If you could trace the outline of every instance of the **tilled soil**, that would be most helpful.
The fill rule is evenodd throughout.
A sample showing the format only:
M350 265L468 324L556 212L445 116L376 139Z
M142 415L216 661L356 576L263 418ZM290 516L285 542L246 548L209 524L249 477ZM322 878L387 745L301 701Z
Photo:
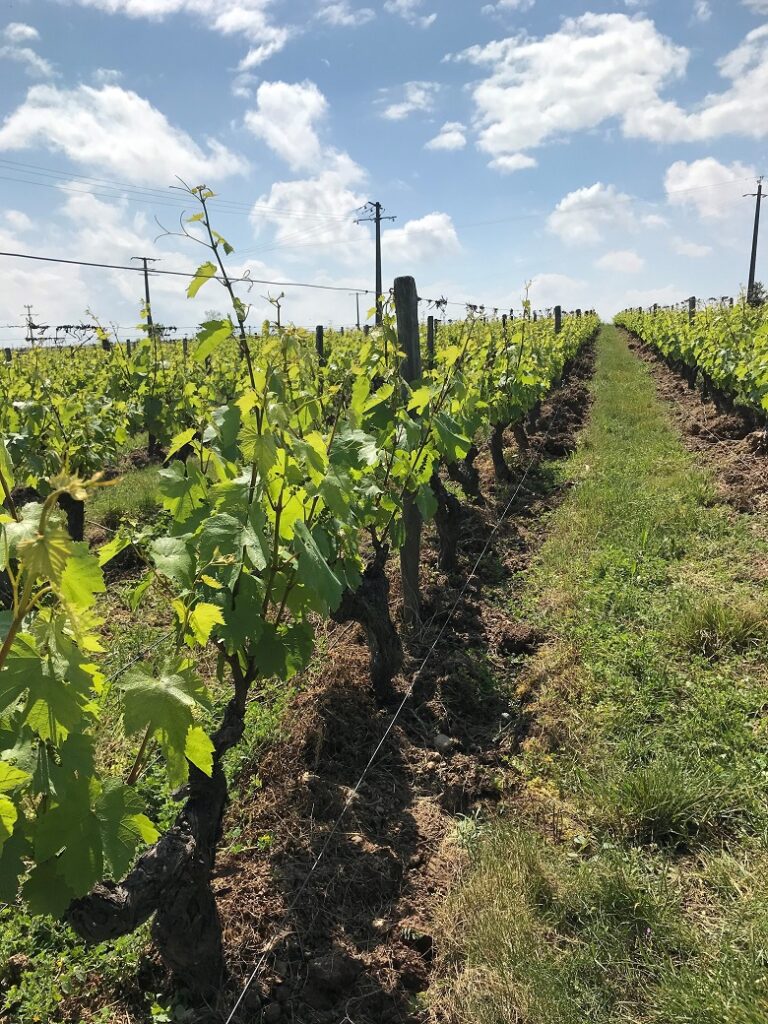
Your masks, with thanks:
M624 331L630 347L650 368L660 395L669 402L674 417L682 433L686 447L701 457L712 473L719 496L738 511L752 513L768 511L768 439L764 430L755 431L751 417L736 410L726 413L720 412L713 401L704 398L701 390L691 388L680 374L669 368L660 356L629 333Z
M336 627L321 669L293 701L284 739L239 775L239 789L254 794L231 808L228 825L248 837L248 849L221 854L215 884L231 974L230 984L211 1020L224 1020L252 972L253 980L235 1020L310 1024L380 1024L426 1020L417 996L428 988L433 954L440 937L432 933L431 917L463 863L456 831L461 819L495 803L515 785L504 759L518 748L526 716L514 693L521 664L545 639L516 619L510 602L543 532L539 517L563 498L547 460L571 452L591 401L588 386L595 358L591 349L580 357L560 388L545 405L527 451L512 459L513 483L496 490L489 460L478 459L486 505L466 505L459 571L449 578L437 571L437 552L430 536L425 537L422 568L425 626L406 639L407 669L395 683L404 697L426 655L430 655L393 727L393 711L376 708L369 681L367 648L358 627ZM392 602L398 604L397 580L392 573ZM488 544L475 577L470 571ZM508 514L494 535L493 530L508 505Z

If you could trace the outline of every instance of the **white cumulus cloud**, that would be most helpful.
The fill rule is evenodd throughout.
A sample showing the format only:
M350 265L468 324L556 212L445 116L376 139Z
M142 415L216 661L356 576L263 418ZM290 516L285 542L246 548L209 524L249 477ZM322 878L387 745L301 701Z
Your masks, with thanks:
M495 159L529 150L581 130L591 129L612 118L621 118L634 109L641 110L656 100L660 87L684 74L689 52L660 35L652 21L620 14L586 14L577 18L566 18L559 30L543 38L519 35L467 49L455 59L490 69L490 75L472 88L480 148Z
M331 25L341 27L357 27L368 23L377 17L375 11L368 7L353 8L347 0L338 0L338 2L324 3L319 10L317 17L321 20Z
M490 69L486 78L471 86L480 148L494 159L525 152L616 120L625 136L659 142L697 142L734 135L758 139L768 137L768 24L753 30L716 64L724 85L688 108L664 96L668 87L686 73L690 52L659 32L652 19L639 15L589 13L565 20L557 31L538 39L525 33L471 47L451 59ZM699 19L706 19L708 6L702 2L697 7Z
M551 308L559 304L565 309L581 307L586 309L589 303L590 288L585 281L562 273L540 273L532 279L529 290L529 295L534 308Z
M370 235L363 226L356 225L354 214L366 203L366 196L358 190L367 177L363 169L345 153L332 153L323 157L324 169L314 177L274 183L269 192L258 199L251 212L251 222L257 234L266 226L273 228L277 245L289 247L295 256L311 255L312 250L321 252L323 246L329 246L333 257L357 266L368 255L370 248Z
M751 190L749 186L756 176L755 168L737 161L727 166L711 157L691 162L679 161L671 165L665 175L665 188L669 205L693 208L703 220L716 221L731 217L735 201Z
M483 14L501 14L514 11L524 12L529 10L535 5L535 0L497 0L497 2L487 4L481 9Z
M387 12L399 15L403 18L410 24L424 28L428 28L437 20L437 13L422 14L423 0L386 0L384 7Z
M403 120L411 114L417 112L430 112L434 107L436 98L440 90L440 85L434 82L422 81L412 81L404 84L402 88L402 99L387 105L382 114L384 118L391 120ZM392 90L384 90L385 95L389 94Z
M328 107L326 99L315 83L307 80L301 83L263 82L258 88L256 95L256 108L246 113L245 122L248 129L287 162L293 170L303 170L315 166L321 154L321 144L314 125L326 115Z
M524 153L514 153L516 154L502 155L497 157L491 161L490 166L494 169L504 173L512 173L521 170L533 168L537 166L537 160L528 154Z
M411 266L451 253L456 253L460 248L459 240L451 217L445 213L433 212L421 218L409 221L401 228L387 231L383 237L383 248L390 261L399 265L398 273L402 273Z
M0 59L11 60L23 66L26 73L32 77L41 78L50 78L55 76L56 72L51 62L41 56L28 44L40 40L39 32L34 27L24 23L10 22L2 32L2 39L6 41L0 46Z
M703 258L711 254L713 250L711 246L694 242L677 237L674 237L671 242L672 249L676 254L691 258Z
M12 22L7 25L3 31L3 36L8 42L17 43L35 41L40 38L38 30L32 26L25 23L16 22Z
M446 122L442 127L437 135L426 143L425 148L432 150L443 151L454 151L462 149L466 146L466 126L460 122Z
M645 266L645 260L632 250L618 250L609 252L597 260L595 264L597 268L605 271L629 274L635 274L641 272Z
M289 26L276 24L271 17L270 10L274 0L68 0L85 7L94 7L111 14L120 14L134 18L142 18L159 21L169 16L181 14L193 16L209 29L223 35L235 35L241 37L251 46L240 64L240 70L247 70L260 64L283 49L296 30Z
M52 85L34 85L21 105L7 116L0 129L0 151L15 151L38 147L61 153L77 164L114 174L133 183L151 183L164 180L173 183L177 174L197 185L246 171L247 162L214 139L208 139L204 149L185 132L173 126L162 113L134 92L110 84L99 88L83 85L70 89L60 89Z
M710 94L692 111L687 111L674 101L665 101L659 96L650 99L645 110L638 107L628 111L624 120L624 132L629 137L645 138L659 142L699 142L731 135L738 135L751 138L762 138L768 135L768 25L764 25L748 34L742 43L718 62L719 73L729 84L723 92Z
M578 189L568 194L559 202L547 221L548 230L568 244L592 244L603 240L607 228L632 229L635 225L635 218L631 205L632 199L628 194L620 192L615 186L598 182L591 186Z

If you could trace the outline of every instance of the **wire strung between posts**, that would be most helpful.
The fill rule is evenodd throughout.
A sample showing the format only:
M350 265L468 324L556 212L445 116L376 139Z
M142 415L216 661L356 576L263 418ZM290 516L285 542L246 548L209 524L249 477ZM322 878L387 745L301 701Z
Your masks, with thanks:
M375 295L374 290L355 286L325 285L313 283L262 279L249 276L229 278L230 283L258 284L276 287L295 288L302 288L329 292L364 295ZM104 269L127 271L143 274L145 270L141 267L36 255L14 252L0 251L0 257L24 259L34 261ZM486 309L506 309L504 304L485 304L454 300L421 298L419 300L435 305L442 304ZM193 279L197 277L197 272L153 268L148 270L149 276L171 276ZM223 281L222 275L211 275L210 280Z
M522 477L492 530L482 550L449 611L437 635L419 665L402 699L364 768L356 784L350 791L339 815L327 836L317 856L287 909L285 917L290 918L314 873L323 859L349 808L355 800L366 777L402 714L428 662L444 635L450 623L491 544L524 486L533 465L532 459L528 464ZM253 982L265 964L270 949L261 957L247 979L232 1009L226 1019L225 1024L231 1024ZM545 445L560 414L559 408L552 418L544 438Z

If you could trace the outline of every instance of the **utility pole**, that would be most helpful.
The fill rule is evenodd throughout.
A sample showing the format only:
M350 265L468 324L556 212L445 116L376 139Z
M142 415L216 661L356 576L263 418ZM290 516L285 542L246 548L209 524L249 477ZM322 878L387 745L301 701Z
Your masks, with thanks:
M745 197L752 197L756 198L756 205L754 225L749 280L747 291L747 302L751 305L756 304L755 286L758 244L761 204L762 200L765 198L762 187L764 179L761 175L757 182L757 193L745 194Z
M30 346L34 343L33 326L33 320L32 305L25 305L26 315L26 323L27 327L26 342Z
M159 358L157 339L151 309L148 264L157 260L145 257L133 257L130 259L142 262L145 288L145 306L147 322L147 332L152 345L154 360L154 366L151 387L151 397L154 398L157 381ZM152 458L157 457L161 451L158 439L153 430L153 423L150 422L145 405L145 424L148 435L148 455Z
M382 295L382 265L381 242L381 225L383 220L396 221L396 216L383 217L384 209L379 201L370 201L362 210L370 215L357 219L356 223L375 223L376 245L376 325L380 326L383 318Z
M154 325L152 317L150 295L148 267L148 263L158 261L155 259L144 257L131 257L132 260L137 260L143 264L143 270L145 290L145 305L147 321L147 328L149 337L154 340Z

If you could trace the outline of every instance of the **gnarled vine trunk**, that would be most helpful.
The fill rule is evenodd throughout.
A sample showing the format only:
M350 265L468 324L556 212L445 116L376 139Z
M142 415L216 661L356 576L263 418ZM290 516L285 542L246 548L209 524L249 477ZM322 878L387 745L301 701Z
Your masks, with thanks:
M366 568L360 585L355 591L345 590L339 607L331 616L336 623L358 622L364 629L370 653L370 672L373 689L378 703L388 703L395 695L393 681L403 664L403 650L400 638L389 611L389 582L384 570L388 549L383 547Z
M74 498L69 493L61 493L58 498L58 504L65 513L67 521L67 530L72 540L78 542L84 540L85 512L85 502Z
M457 567L457 551L463 517L461 505L457 498L446 489L438 472L436 469L431 479L431 486L437 500L438 508L435 517L435 522L439 543L439 567L443 572L450 573L455 571Z
M496 479L500 483L507 483L511 481L512 475L509 467L505 459L503 439L505 424L495 424L491 433L489 445L493 463Z
M467 496L474 498L481 504L484 500L480 488L479 472L473 463L479 454L477 447L473 444L470 448L465 458L459 462L448 464L446 468L449 478L460 485Z
M513 432L518 449L521 452L527 451L530 447L530 442L523 422L517 422L513 428Z
M210 883L228 795L222 760L227 751L239 742L244 730L245 702L252 678L243 674L238 665L234 665L235 693L225 711L221 725L212 738L214 746L213 770L210 778L190 764L189 795L173 826L140 857L126 879L119 883L108 881L99 884L86 896L72 902L65 918L78 935L89 942L104 942L132 932L154 914L152 935L161 958L182 985L204 998L219 990L224 973L220 921Z

